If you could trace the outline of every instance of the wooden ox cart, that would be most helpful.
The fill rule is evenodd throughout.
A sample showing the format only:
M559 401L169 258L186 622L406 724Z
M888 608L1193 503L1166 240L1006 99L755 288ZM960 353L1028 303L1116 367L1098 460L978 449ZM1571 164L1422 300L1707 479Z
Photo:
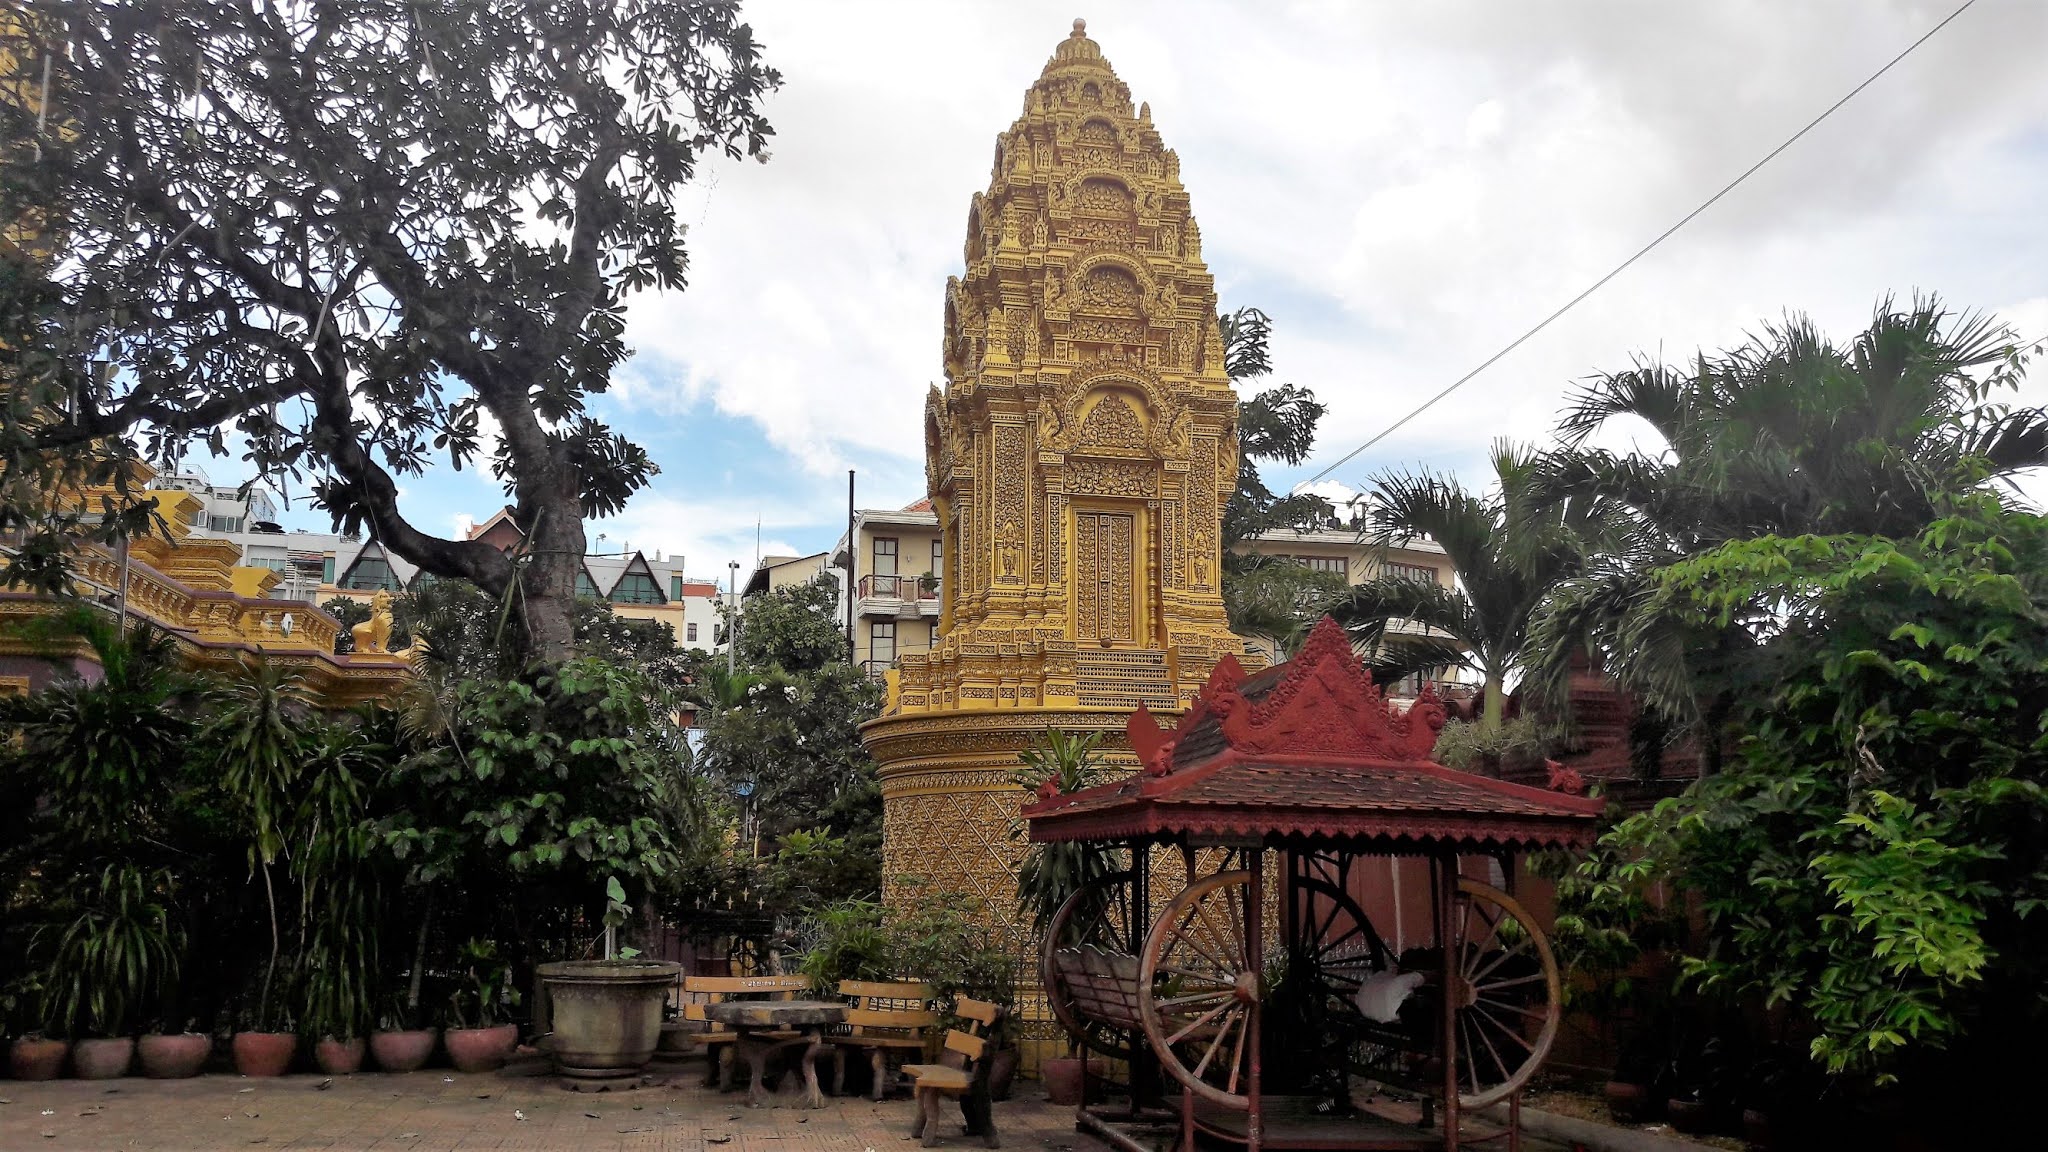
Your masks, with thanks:
M1221 662L1175 732L1163 732L1143 709L1129 723L1139 774L1062 796L1046 791L1024 809L1031 841L1093 843L1113 862L1108 874L1062 906L1044 945L1042 977L1052 1011L1082 1049L1128 1075L1129 1100L1121 1105L1083 1101L1079 1125L1119 1148L1151 1148L1140 1128L1173 1124L1184 1149L1218 1142L1247 1148L1438 1149L1504 1136L1513 1147L1519 1093L1546 1057L1560 1024L1559 973L1542 929L1512 894L1519 853L1578 845L1590 837L1601 801L1452 770L1428 760L1445 711L1428 691L1404 713L1380 696L1337 625L1324 619L1296 659L1248 678L1233 658ZM1472 1113L1506 1100L1511 1114L1506 1129L1483 1133ZM1179 1109L1165 1108L1161 1087L1179 1087Z

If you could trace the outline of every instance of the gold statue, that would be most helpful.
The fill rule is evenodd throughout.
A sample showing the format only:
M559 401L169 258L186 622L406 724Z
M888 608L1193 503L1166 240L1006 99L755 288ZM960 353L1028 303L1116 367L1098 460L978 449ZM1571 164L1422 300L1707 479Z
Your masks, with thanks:
M393 627L392 598L388 591L380 589L373 596L370 619L352 627L351 632L354 650L357 654L387 654L389 642Z

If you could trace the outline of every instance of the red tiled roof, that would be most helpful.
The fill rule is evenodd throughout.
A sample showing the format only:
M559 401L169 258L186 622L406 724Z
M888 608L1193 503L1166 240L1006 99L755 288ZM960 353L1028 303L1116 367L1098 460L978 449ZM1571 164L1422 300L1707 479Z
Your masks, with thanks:
M1385 701L1337 625L1326 617L1297 658L1250 678L1226 655L1175 733L1164 733L1142 708L1130 718L1131 745L1145 767L1135 777L1062 796L1045 794L1024 810L1033 842L1197 837L1334 839L1382 850L1424 850L1427 846L1497 847L1521 850L1573 844L1589 839L1604 802L1450 769L1427 760L1445 713L1428 691L1404 714Z
M928 497L919 500L901 510L908 512L926 512L935 510L932 500Z

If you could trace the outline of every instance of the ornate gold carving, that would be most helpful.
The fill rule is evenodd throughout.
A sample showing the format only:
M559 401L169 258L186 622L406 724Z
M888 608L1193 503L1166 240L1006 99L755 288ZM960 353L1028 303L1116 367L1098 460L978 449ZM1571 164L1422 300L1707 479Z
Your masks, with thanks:
M1128 403L1113 391L1102 395L1083 422L1078 442L1083 446L1140 449L1147 439L1145 427Z
M1022 953L1027 943L1015 920L1012 874L1021 845L1007 835L1022 795L1012 783L1017 753L1047 727L1104 731L1120 749L1124 710L1142 702L1165 714L1191 698L1220 651L1239 651L1214 588L1220 475L1236 401L1212 345L1216 300L1175 158L1088 38L1078 31L1060 44L1001 143L990 185L970 205L965 272L944 294L944 391L927 398L925 440L930 493L947 529L943 644L923 658L903 660L891 711L861 733L881 768L885 815L885 896L907 899L906 873L980 896Z

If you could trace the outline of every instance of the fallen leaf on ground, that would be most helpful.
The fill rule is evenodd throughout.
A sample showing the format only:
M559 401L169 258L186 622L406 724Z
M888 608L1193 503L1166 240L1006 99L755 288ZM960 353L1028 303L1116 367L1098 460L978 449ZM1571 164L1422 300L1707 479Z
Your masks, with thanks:
M525 1121L527 1118L522 1110L515 1110L513 1116L516 1121Z
M245 1087L237 1090L237 1094L250 1093L256 1091L256 1089L252 1087Z
M730 1143L733 1139L730 1134L718 1134L705 1137L706 1144L723 1144Z
M585 1117L595 1119L601 1119L600 1114L590 1111L586 1111L584 1114Z
M331 1088L334 1082L332 1078L325 1078L315 1086L316 1090L327 1090Z
M417 1139L420 1134L416 1132L401 1133L396 1139L405 1140Z
M49 1138L54 1139L56 1135L55 1130L45 1129L40 1134L45 1138Z
M492 1096L491 1092L485 1091L476 1093L476 1098L481 1099L488 1099Z

